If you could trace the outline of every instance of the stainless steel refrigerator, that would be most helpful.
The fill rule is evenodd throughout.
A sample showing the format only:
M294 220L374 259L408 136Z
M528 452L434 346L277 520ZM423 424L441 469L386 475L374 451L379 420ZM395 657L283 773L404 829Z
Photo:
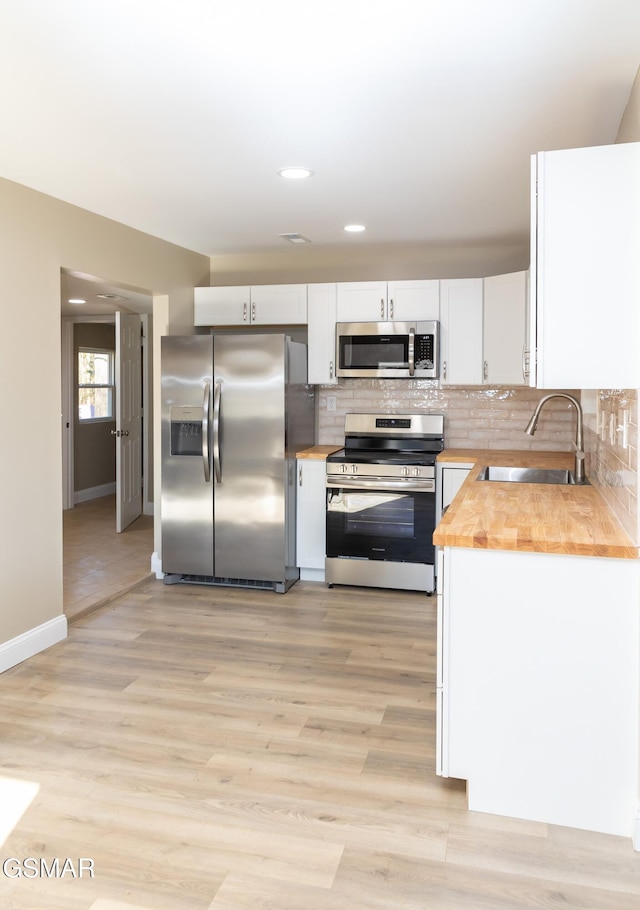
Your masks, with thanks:
M161 339L162 395L162 468L161 491L162 564L165 583L181 582L270 588L283 594L299 577L295 555L296 452L314 443L314 389L307 384L306 346L279 334L245 334L166 336Z

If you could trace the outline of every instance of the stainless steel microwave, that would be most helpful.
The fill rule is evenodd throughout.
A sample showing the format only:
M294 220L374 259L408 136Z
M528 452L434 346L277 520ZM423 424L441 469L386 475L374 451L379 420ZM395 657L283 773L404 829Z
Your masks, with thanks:
M420 321L416 322L384 322L338 323L336 327L336 373L338 377L363 378L418 378L437 379L439 374L439 323L435 321Z

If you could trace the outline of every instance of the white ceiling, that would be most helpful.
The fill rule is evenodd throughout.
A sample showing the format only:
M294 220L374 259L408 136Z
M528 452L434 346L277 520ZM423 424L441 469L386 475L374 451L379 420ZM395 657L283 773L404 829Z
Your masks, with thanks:
M539 150L613 143L640 60L640 0L54 0L24 0L3 4L0 13L0 175L206 255L284 250L281 233L301 232L319 249L355 244L448 244L521 241L528 233L530 155ZM308 181L284 181L275 171L290 164L312 167L316 175ZM355 220L368 225L366 235L346 235L342 226Z

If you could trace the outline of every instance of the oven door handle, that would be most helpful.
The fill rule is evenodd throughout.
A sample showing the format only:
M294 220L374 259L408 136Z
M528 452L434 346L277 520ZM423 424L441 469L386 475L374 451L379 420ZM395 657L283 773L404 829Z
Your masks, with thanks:
M365 490L385 492L405 491L410 492L414 491L421 492L435 492L435 480L423 479L400 478L396 479L370 476L369 477L340 475L334 477L328 475L326 481L326 487L332 489L344 487L355 487Z

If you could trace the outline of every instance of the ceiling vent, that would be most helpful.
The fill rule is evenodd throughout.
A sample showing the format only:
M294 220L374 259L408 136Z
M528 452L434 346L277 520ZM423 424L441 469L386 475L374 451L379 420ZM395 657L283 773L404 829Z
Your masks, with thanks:
M114 300L127 300L128 298L115 294L111 293L102 293L95 296L100 299L109 300L113 301Z
M311 243L310 239L305 237L299 233L285 233L277 235L288 242L295 244L302 244Z

